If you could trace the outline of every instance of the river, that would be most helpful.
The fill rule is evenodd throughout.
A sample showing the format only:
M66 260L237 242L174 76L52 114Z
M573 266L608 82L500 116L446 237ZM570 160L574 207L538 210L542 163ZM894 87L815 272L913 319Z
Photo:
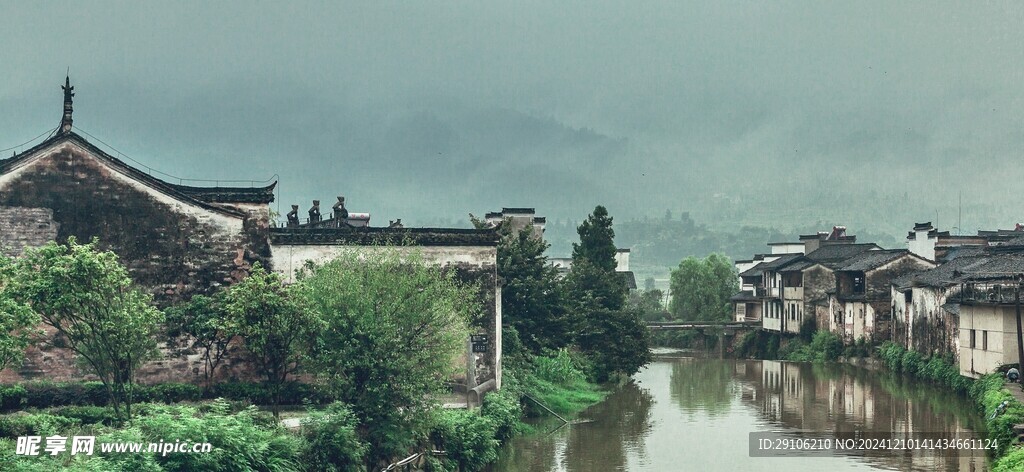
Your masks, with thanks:
M490 471L595 471L616 470L639 471L836 471L859 470L985 471L985 455L954 451L938 454L917 451L895 454L849 452L813 457L750 457L748 433L757 431L874 432L910 431L949 434L983 431L984 425L968 399L924 383L907 380L889 373L836 364L823 365L766 361L660 357L634 377L634 382L611 393L606 400L580 413L581 422L555 429L561 422L542 421L536 425L540 432L514 439L503 448L500 459Z

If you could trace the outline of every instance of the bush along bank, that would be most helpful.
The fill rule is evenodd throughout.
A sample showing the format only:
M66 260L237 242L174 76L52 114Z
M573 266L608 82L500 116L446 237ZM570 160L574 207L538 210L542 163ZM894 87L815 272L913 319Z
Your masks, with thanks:
M1024 470L1024 452L1013 429L1015 425L1024 423L1024 406L1006 389L1002 374L993 373L974 380L960 375L958 367L952 363L952 359L935 356L927 358L918 353L891 342L885 342L878 350L878 355L884 365L891 371L906 374L941 385L961 394L967 394L974 402L983 415L988 432L986 437L997 441L997 448L993 455L993 472Z
M364 427L348 405L338 402L312 407L297 433L283 429L269 413L259 411L244 401L211 400L196 404L139 403L135 417L122 424L109 407L90 405L68 406L71 400L59 395L53 403L65 405L0 415L0 463L6 471L94 470L113 471L273 470L278 471L338 471L365 470L372 447L361 432ZM418 467L432 471L478 471L497 459L502 442L532 430L522 422L526 416L547 414L525 399L527 395L563 416L569 416L603 399L605 394L597 385L588 382L582 366L569 352L562 350L507 369L503 390L486 395L481 408L468 410L436 409L428 420L427 435L415 450L445 450L442 456L425 455ZM94 456L64 454L28 456L14 454L17 436L96 436ZM156 443L161 440L211 444L213 453L163 455L144 451L138 454L102 454L101 444L120 442ZM58 392L77 391L72 385L39 383L11 391L17 405L24 396L21 390L29 391L27 403L43 407L44 401L33 392ZM191 393L172 396L174 400L194 401L198 395L188 389L166 388L170 391L186 390ZM258 387L239 386L230 391L247 392L243 397L258 397ZM162 396L155 401L169 400Z
M531 433L533 429L522 421L527 417L549 415L546 408L562 416L570 416L602 400L606 393L597 385L588 381L582 360L563 349L546 356L539 356L510 362L503 374L504 380L503 390L486 395L480 410L439 410L431 435L435 448L445 451L445 456L428 458L429 470L479 470L497 459L502 444L517 435ZM544 408L537 407L537 403L543 404Z

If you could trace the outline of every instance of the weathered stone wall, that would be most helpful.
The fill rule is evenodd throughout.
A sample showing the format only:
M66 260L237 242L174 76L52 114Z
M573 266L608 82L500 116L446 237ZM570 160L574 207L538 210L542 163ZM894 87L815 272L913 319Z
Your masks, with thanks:
M814 265L803 270L804 300L804 313L814 314L818 329L832 329L833 322L828 300L829 293L836 290L836 276L833 270L821 265Z
M893 289L892 293L893 325L893 340L908 349L912 349L924 355L952 356L957 360L959 356L959 316L943 309L948 293L947 289L935 287L914 287L906 290L911 294L909 302L904 292Z
M50 208L0 207L0 251L11 256L21 255L25 248L38 247L56 239L58 232L58 225L53 219L53 212Z
M79 364L77 357L65 344L52 327L40 326L45 342L34 344L27 349L24 363L20 368L0 370L0 383L13 383L23 381L40 380L63 382L98 379ZM140 383L147 384L170 382L201 384L204 380L204 363L201 352L190 347L190 339L182 338L160 343L161 358L144 364L136 377ZM251 358L241 339L231 345L229 354L218 366L213 377L215 381L261 381L252 368Z
M267 237L269 209L248 211L245 217L231 216L177 200L171 196L146 186L108 166L69 140L43 152L41 156L30 163L0 177L0 208L7 208L0 215L0 227L18 224L17 219L36 209L50 210L57 241L66 241L71 235L82 241L98 238L100 246L114 251L130 271L133 279L153 292L159 303L166 304L196 293L207 293L219 286L239 280L255 261L269 261ZM25 237L30 246L45 243L37 230Z
M135 281L153 294L158 305L165 306L200 293L208 293L241 279L256 261L270 264L268 234L269 206L263 205L233 204L234 214L179 198L170 191L155 188L102 161L78 143L64 140L38 152L38 156L0 175L0 243L9 254L19 255L25 248L39 246L51 240L64 241L73 236L84 242L97 237L100 247L117 253ZM0 372L0 381L9 382L37 378L52 380L75 380L86 378L78 368L73 354L49 333L52 343L29 348L25 365L16 372L10 369ZM161 346L165 358L145 365L138 378L143 383L169 381L198 382L202 375L202 362L197 353L187 349L187 339ZM251 379L243 351L228 362L220 374L221 378Z

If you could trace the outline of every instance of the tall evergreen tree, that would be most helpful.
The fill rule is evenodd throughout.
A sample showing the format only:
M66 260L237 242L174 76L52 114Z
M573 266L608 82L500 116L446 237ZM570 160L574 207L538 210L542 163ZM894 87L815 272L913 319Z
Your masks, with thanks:
M624 308L627 291L623 278L616 271L614 236L611 217L603 206L597 206L594 211L578 228L580 243L573 245L573 265L568 281L575 311L577 344L590 358L593 364L591 375L596 381L605 381L617 373L631 375L651 359L647 343L647 331L641 319L639 310Z
M615 232L612 228L612 218L608 213L605 207L598 205L593 212L577 229L580 239L580 243L573 243L573 265L585 260L600 270L614 273L616 266L615 258L616 250L614 243Z

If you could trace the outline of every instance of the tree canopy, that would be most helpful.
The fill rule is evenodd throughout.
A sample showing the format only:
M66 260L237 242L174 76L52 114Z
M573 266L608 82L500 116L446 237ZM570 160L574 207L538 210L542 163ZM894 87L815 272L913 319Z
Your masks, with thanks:
M246 278L228 289L225 295L225 308L229 318L226 322L238 329L271 391L273 412L276 417L279 412L281 386L288 380L288 376L297 372L312 344L313 333L319 332L319 319L306 307L293 286L285 286L279 274L268 272L257 262Z
M73 236L66 244L51 243L36 249L29 250L16 262L18 275L13 279L17 294L38 313L45 324L53 328L86 367L100 378L107 390L116 414L131 417L136 370L146 361L158 356L155 336L164 318L163 313L154 306L150 296L135 288L126 270L113 252L96 250L96 240L80 245Z
M311 353L311 368L326 386L350 404L367 431L371 459L381 459L405 451L422 425L431 406L427 393L442 391L446 382L460 365L456 360L465 353L470 321L481 308L477 303L476 287L459 282L455 272L425 263L419 254L399 255L395 250L380 248L376 252L360 254L348 253L312 269L300 279L301 288L313 311L324 322L317 334L315 349Z
M616 271L614 232L612 228L612 219L603 206L597 206L594 211L579 227L580 243L574 245L572 268L568 278L571 308L575 312L576 340L580 349L586 353L593 363L592 376L595 380L604 381L616 374L631 375L651 360L647 342L647 330L642 321L638 310L624 308L627 291L623 278Z
M24 357L24 351L31 344L34 332L33 328L40 322L40 317L28 304L19 299L17 282L19 267L9 258L0 253L0 370L10 366L20 365Z
M670 277L670 289L672 296L668 309L674 318L690 321L728 321L731 313L729 299L738 289L738 278L732 262L725 256L720 254L712 254L703 259L689 257L681 261L677 269L673 270Z

